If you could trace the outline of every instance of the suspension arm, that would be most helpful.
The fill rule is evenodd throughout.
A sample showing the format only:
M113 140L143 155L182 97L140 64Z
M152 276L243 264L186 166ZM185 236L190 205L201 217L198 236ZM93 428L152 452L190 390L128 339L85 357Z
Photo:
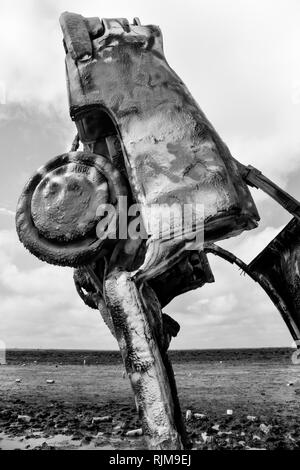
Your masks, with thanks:
M300 220L300 202L293 197L278 186L274 182L269 179L260 171L251 165L245 166L238 162L240 169L241 174L244 180L249 186L257 188L262 190L271 197L277 202L285 209L299 220Z

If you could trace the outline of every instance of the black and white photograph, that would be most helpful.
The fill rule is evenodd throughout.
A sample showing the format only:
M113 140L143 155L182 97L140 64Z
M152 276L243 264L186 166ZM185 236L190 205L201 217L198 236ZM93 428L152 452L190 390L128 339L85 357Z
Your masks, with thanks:
M0 132L1 154L0 189L0 448L2 456L11 451L79 451L100 451L97 455L112 467L157 468L164 466L191 467L201 456L226 451L289 451L300 451L300 2L296 0L113 0L0 0Z

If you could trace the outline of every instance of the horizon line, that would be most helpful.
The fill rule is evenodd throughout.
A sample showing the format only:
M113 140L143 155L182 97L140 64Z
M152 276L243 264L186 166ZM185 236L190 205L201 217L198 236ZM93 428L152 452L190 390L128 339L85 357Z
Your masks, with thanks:
M168 352L191 351L202 351L225 350L239 350L262 349L298 349L293 346L256 346L254 347L234 347L212 348L197 348L175 349L169 349ZM116 352L120 353L120 350L116 349L93 349L85 348L87 349L81 348L44 348L34 347L30 348L26 347L11 347L6 349L6 351L22 350L54 351L81 351L104 352Z

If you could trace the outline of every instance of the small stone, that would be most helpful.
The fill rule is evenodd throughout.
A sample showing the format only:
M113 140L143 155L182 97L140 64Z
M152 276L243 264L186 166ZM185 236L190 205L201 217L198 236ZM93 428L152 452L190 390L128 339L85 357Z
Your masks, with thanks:
M21 379L16 379L15 381L16 383L20 383L21 381Z
M268 426L262 423L260 426L260 430L266 434L268 434L270 431L272 427L271 425Z
M52 379L47 379L46 382L48 384L53 384L56 382Z
M52 447L48 445L46 441L44 442L43 442L41 446L40 445L41 450L50 450L51 448Z
M293 382L289 382L288 381L287 386L292 386L295 384Z
M192 411L188 409L186 412L186 421L189 421L192 417Z
M92 424L96 424L104 422L110 422L112 421L112 417L109 415L101 417L93 417L92 420Z
M229 415L233 415L233 410L229 409L227 409L226 414Z
M252 438L255 442L255 440L260 441L261 439L259 436L255 435L254 434Z
M202 440L203 438L204 443L211 443L213 441L213 437L212 436L207 434L207 432L202 432L201 434Z
M18 418L18 421L29 423L31 421L31 417L27 415L18 415L17 420Z
M247 418L247 420L252 421L252 422L256 420L256 417L251 415L248 415Z
M247 446L246 445L245 450L249 450L258 451L266 450L266 448L258 448Z
M218 424L216 424L212 426L212 429L216 431L219 431L220 427L220 425Z
M138 437L143 435L143 432L141 428L133 430L131 430L126 432L126 436L129 437Z
M193 416L195 419L202 419L206 418L206 415L204 414L198 413L194 413Z

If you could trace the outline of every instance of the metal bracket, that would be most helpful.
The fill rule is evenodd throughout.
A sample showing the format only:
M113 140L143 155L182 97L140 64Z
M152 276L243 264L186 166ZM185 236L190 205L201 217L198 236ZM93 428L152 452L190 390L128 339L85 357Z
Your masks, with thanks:
M300 202L293 197L278 186L274 182L269 179L260 171L251 165L245 166L239 163L240 168L242 177L247 184L252 187L263 190L267 194L271 197L277 202L285 209L299 220L300 220Z

